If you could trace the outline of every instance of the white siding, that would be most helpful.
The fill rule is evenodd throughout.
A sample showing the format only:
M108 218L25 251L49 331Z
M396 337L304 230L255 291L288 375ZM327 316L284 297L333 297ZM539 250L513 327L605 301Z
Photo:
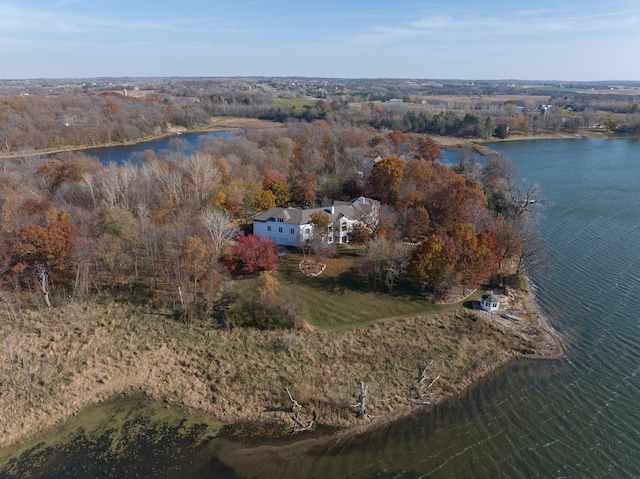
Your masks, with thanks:
M253 233L257 236L267 237L279 245L284 246L301 247L300 237L301 239L300 226L298 225L293 225L285 223L273 221L261 222L263 221L253 221Z

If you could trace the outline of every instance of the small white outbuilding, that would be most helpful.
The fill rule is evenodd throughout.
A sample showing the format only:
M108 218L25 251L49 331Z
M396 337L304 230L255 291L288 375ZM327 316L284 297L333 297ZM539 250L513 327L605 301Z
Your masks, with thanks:
M486 311L491 312L497 312L500 308L500 299L492 294L487 294L482 296L480 303L481 308Z

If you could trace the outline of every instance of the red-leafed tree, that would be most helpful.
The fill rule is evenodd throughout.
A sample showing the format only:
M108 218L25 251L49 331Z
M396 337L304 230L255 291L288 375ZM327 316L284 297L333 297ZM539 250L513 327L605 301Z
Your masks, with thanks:
M277 251L277 245L270 238L253 235L240 235L237 239L237 243L232 246L230 253L224 256L223 263L226 269L233 273L240 274L250 274L262 271L271 271L275 270L280 261Z

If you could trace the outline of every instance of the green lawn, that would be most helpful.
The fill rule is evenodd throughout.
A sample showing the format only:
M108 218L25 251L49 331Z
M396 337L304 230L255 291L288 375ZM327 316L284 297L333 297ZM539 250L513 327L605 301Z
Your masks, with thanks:
M275 98L274 102L276 106L286 107L290 107L295 106L300 108L306 105L312 106L316 104L318 100L317 99L295 98Z
M446 306L435 305L420 295L416 285L404 285L404 290L398 288L398 292L392 295L381 291L373 292L368 288L365 278L358 274L356 268L363 258L356 256L342 256L336 259L322 259L327 266L324 272L316 277L307 277L298 270L298 263L301 259L301 255L287 255L278 269L278 278L281 288L294 288L302 299L301 317L311 324L324 329L335 330L345 329L362 325L384 318L402 317L445 312L455 309L458 305Z

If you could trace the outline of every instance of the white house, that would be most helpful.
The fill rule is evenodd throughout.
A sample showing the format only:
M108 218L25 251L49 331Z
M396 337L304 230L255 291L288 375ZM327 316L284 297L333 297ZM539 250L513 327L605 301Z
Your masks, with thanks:
M500 299L492 294L487 294L482 296L480 304L481 308L486 311L490 312L494 312L500 310Z
M329 216L329 231L322 240L328 243L347 244L351 239L350 234L356 224L360 223L370 228L374 228L377 224L380 202L369 198L360 197L348 202L336 201L329 207L320 208L304 209L289 207L276 207L262 213L253 218L253 233L257 236L268 237L278 245L296 247L302 247L310 242L313 232L313 226L311 222L311 214L319 212L323 212Z

